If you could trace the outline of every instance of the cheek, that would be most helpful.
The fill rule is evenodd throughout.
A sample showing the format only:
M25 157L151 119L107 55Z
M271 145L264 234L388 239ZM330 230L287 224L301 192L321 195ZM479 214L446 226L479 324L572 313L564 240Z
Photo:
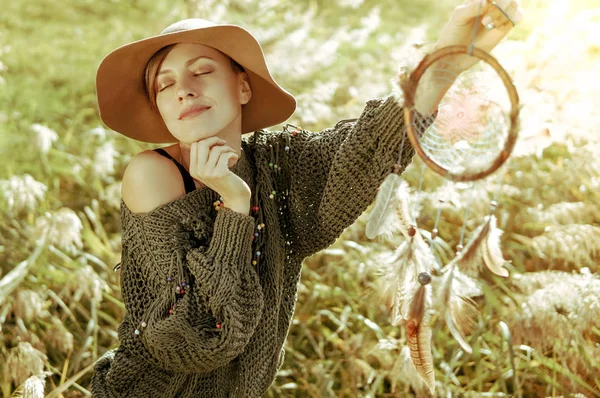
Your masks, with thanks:
M170 107L167 101L166 102L164 98L159 99L158 97L156 103L159 113L165 122L169 120L170 116L171 116Z
M230 107L235 108L239 107L240 105L240 97L239 88L237 82L233 81L234 82L228 82L226 90L223 91L227 93L227 100Z

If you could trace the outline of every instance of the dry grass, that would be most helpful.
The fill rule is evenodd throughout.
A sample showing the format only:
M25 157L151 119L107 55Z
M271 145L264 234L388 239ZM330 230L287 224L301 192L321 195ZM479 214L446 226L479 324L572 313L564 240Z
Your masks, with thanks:
M416 159L404 175L414 190L412 198L424 236L433 228L441 194L444 198L438 237L429 243L440 263L449 263L457 247L467 205L466 240L487 214L490 199L498 193L497 215L505 258L512 261L510 278L503 280L483 271L476 281L464 281L480 312L468 338L474 354L465 354L436 315L431 321L437 396L600 396L600 286L600 175L599 146L595 141L600 120L600 86L596 75L600 57L600 11L590 11L589 2L548 2L535 1L523 5L531 18L493 53L513 76L522 100L522 140L502 173L471 185L449 185L429 171L418 189L423 164ZM119 209L120 177L129 157L141 147L97 126L91 71L98 56L122 42L148 33L136 27L124 28L124 21L156 20L157 30L174 18L194 12L197 1L184 2L187 8L140 0L134 6L124 2L77 5L65 12L54 2L42 0L28 5L27 12L49 22L36 34L38 23L24 18L24 5L13 1L6 8L22 18L0 17L12 36L0 35L0 78L5 81L0 96L0 144L7 161L3 162L0 237L0 397L87 396L92 363L107 349L118 345L116 329L124 313L117 274L111 270L120 257ZM364 236L366 213L329 248L305 261L294 323L286 344L288 355L268 396L349 397L429 396L406 354L406 338L399 328L390 325L386 307L377 300L379 259L400 245L402 237L370 241ZM249 15L262 15L255 27L265 44L269 58L278 64L279 81L294 92L301 92L298 124L317 130L358 113L367 98L386 93L398 62L407 58L411 40L427 39L446 15L450 3L399 4L391 1L335 4L291 2L212 2L217 16L247 19ZM37 37L36 53L48 55L45 70L19 52ZM293 54L278 45L277 36L298 40L299 53ZM336 63L323 56L308 63L302 54L328 54L337 45ZM100 17L81 27L78 18L91 12ZM57 37L49 50L45 37ZM408 21L398 32L397 20ZM88 38L80 48L76 37ZM420 25L424 20L433 24L429 29Z

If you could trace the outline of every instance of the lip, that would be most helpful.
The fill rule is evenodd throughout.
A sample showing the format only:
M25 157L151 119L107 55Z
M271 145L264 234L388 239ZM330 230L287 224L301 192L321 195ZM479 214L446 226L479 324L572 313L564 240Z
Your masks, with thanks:
M205 111L211 108L210 106L193 106L188 108L181 113L179 117L179 120L183 120L190 119L197 116L201 114Z

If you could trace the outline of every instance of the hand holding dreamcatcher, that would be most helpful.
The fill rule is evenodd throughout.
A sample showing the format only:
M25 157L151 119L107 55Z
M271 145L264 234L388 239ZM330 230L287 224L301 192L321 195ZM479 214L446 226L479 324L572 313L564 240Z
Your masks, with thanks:
M435 49L439 49L456 45L471 46L488 53L499 44L502 39L506 37L513 27L523 19L523 12L517 1L505 0L490 1L486 0L468 0L463 4L455 9L450 19L441 30ZM459 66L458 70L466 70L474 64L468 62ZM471 58L471 62L476 61Z
M516 141L518 130L518 95L510 78L496 59L489 53L524 16L519 3L513 0L470 0L456 8L443 29L433 52L426 56L410 75L401 77L405 123L409 139L416 152L429 168L446 178L450 182L479 180L495 172L508 159ZM429 311L436 306L452 334L467 353L472 351L464 336L470 316L475 310L472 301L455 293L458 285L466 283L463 276L479 272L484 266L497 275L508 276L500 246L500 230L496 227L495 200L490 203L490 212L481 226L474 231L472 239L463 247L464 223L455 259L441 269L432 252L420 233L410 209L407 185L396 172L387 177L380 188L366 227L367 238L399 231L407 238L384 265L382 294L390 311L391 324L404 325L413 363L424 382L433 391L435 383L431 350L431 329L429 325ZM440 206L431 236L436 238L440 216ZM434 290L430 283L436 276L437 286Z

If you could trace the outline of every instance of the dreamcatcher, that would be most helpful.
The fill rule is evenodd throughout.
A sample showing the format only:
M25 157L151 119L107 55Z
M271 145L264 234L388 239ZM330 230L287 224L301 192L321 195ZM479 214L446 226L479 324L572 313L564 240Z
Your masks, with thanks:
M509 76L495 58L486 52L471 45L445 47L425 56L417 67L400 82L404 98L404 116L408 139L424 163L421 185L426 166L446 179L447 183L469 183L486 177L498 170L510 155L517 139L519 105L517 92ZM478 272L485 266L493 273L505 277L509 274L500 247L501 231L497 228L495 216L497 193L483 222L472 234L468 243L462 245L468 213L468 206L464 217L460 241L454 258L442 268L438 262L430 246L422 236L411 209L408 185L398 174L398 167L382 183L367 222L366 233L368 238L400 232L406 238L383 265L381 294L390 310L390 323L404 326L412 361L421 377L433 393L435 383L431 343L430 312L436 307L451 333L465 352L472 353L464 333L476 309L472 300L457 293L465 282L465 271ZM415 109L420 97L431 85L449 87L432 117L421 116ZM451 70L457 57L471 61L474 66L458 75ZM431 234L432 240L437 236L442 206L439 206ZM475 30L480 26L480 13L475 24ZM490 3L501 11L515 25L495 3Z

